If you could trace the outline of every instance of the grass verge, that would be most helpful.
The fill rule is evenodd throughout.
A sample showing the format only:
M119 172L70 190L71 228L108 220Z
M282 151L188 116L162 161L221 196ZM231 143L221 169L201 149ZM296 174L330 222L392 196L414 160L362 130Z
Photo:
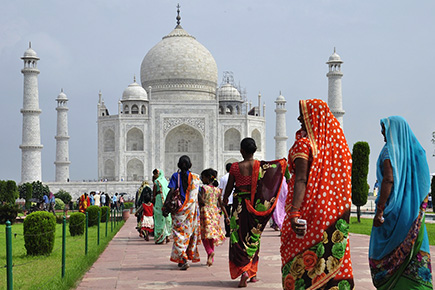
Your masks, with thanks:
M108 227L108 234L105 238L105 223L100 223L100 244L97 246L97 226L88 229L88 254L85 256L85 235L72 237L69 233L68 223L66 230L66 248L65 271L65 277L61 279L62 239L62 224L56 224L55 243L53 251L49 256L27 256L24 245L23 224L16 224L12 225L13 277L13 283L14 289L54 289L59 290L66 289L70 289L75 286L76 282L86 273L122 226L125 222L118 222L118 226L113 228L113 233L109 222ZM5 235L6 227L1 224L0 229L0 285L6 285L6 268L2 266L6 265L6 237Z
M356 217L351 217L350 222L350 232L353 233L369 235L371 234L371 232L373 220L369 218L361 218L361 223L358 223ZM433 223L426 223L426 227L429 239L429 244L431 245L435 245L435 224Z

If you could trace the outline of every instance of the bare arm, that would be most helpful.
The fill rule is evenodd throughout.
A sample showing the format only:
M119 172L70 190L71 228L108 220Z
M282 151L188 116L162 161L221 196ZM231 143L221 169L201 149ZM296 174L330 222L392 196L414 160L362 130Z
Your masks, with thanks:
M232 192L235 184L235 177L231 174L229 174L228 182L227 183L224 194L223 199L223 204L225 207L228 203L228 199Z
M225 206L223 206L221 198L221 196L219 196L218 201L218 205L223 212L225 217L225 221L228 225L229 223L229 217L227 212Z
M301 236L305 235L306 231L306 226L297 222L300 208L302 204L304 198L307 182L308 181L309 167L308 160L303 159L298 157L295 161L295 180L293 200L292 207L289 214L292 216L290 220L293 229L296 234Z
M383 218L383 212L387 201L390 195L394 182L393 168L389 159L386 159L383 163L383 170L384 176L381 184L380 195L378 202L375 216L373 220L373 224L376 228L382 225L384 221Z

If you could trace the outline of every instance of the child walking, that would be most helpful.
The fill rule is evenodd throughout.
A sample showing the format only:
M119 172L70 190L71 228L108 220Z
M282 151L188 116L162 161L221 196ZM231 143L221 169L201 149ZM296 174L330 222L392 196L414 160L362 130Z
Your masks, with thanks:
M204 170L201 174L201 179L204 184L200 190L199 196L200 212L200 217L201 237L203 244L208 256L206 265L211 266L214 260L214 247L222 244L225 239L225 236L220 225L220 208L223 211L227 222L229 222L228 215L224 207L222 207L221 200L221 190L217 187L218 183L216 179L217 171L211 168Z
M142 210L141 228L140 232L143 236L146 241L149 241L149 236L154 230L154 226L153 207L151 196L145 196L142 205L143 212Z

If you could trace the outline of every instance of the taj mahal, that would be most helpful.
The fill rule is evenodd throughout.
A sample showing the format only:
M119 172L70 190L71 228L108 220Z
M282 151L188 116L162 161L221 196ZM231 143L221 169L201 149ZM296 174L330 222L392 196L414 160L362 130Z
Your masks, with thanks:
M256 159L266 159L266 130L271 124L265 120L265 105L275 105L275 158L287 157L288 147L287 143L285 98L280 94L272 104L262 103L261 94L257 95L254 106L242 88L236 85L232 72L225 72L219 77L217 64L211 53L181 26L181 16L178 8L175 28L145 54L140 67L140 81L134 77L132 82L123 92L119 100L109 100L118 103L118 112L109 112L101 91L97 99L98 155L98 182L75 182L69 180L69 168L70 164L68 142L68 97L62 90L57 98L57 124L55 164L55 182L45 182L53 192L63 189L76 198L84 192L95 191L134 193L143 180L151 180L153 168L162 168L168 178L177 168L178 157L188 155L192 161L192 171L198 173L209 167L216 168L221 176L225 173L225 163L240 161L239 143L244 137L252 137L257 143ZM41 153L43 146L40 141L38 82L37 53L29 46L22 58L24 65L22 71L24 78L23 107L21 111L23 118L22 143L20 147L22 154L21 183L41 180ZM328 60L328 105L342 125L343 115L341 85L341 59L335 50Z

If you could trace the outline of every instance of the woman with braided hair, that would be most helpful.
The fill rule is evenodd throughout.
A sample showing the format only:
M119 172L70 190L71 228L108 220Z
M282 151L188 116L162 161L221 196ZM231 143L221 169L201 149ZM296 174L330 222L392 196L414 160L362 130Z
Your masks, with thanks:
M198 193L200 182L199 176L189 171L192 165L189 157L184 155L179 158L178 166L179 170L172 175L168 187L170 189L167 198L171 199L178 188L182 204L177 212L172 214L173 227L172 229L174 241L170 260L177 263L181 270L187 270L189 267L188 260L199 263L200 259L197 244L200 243L200 229L198 201Z

